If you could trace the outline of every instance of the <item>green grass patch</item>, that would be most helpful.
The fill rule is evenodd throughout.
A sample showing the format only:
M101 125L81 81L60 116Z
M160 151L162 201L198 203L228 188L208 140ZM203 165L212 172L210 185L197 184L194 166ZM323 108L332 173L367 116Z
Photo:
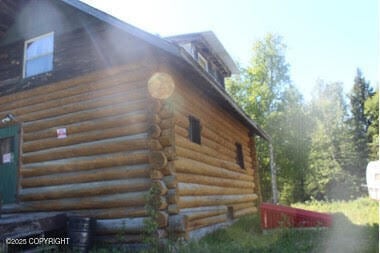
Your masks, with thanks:
M294 207L314 211L333 213L340 213L344 215L354 224L361 225L365 225L378 224L379 220L378 213L378 202L374 200L367 198L362 197L352 201L314 201L308 201L304 203L298 203L291 205Z

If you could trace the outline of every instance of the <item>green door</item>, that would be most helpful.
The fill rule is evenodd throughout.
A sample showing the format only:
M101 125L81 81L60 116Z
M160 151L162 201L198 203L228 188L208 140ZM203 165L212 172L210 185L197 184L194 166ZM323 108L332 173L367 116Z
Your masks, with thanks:
M19 125L7 126L9 127L0 128L0 191L1 199L3 204L13 203L16 201L17 187L18 172L19 156L19 132L20 128Z

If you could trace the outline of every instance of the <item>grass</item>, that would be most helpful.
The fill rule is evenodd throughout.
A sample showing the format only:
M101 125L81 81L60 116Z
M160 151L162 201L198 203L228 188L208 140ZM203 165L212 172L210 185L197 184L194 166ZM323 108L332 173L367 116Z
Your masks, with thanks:
M327 229L323 228L297 230L285 228L280 229L266 233L261 232L259 215L252 215L244 217L228 228L218 230L206 236L198 241L191 241L187 243L178 245L171 245L170 248L176 250L163 249L156 251L149 250L144 252L208 253L249 253L253 252L274 253L278 252L285 253L289 252L326 253L330 252L337 253L343 252L346 253L355 252L367 253L378 252L378 206L377 202L366 198L363 198L352 201L319 202L315 201L293 205L296 207L311 210L333 213L333 227Z
M378 202L374 200L367 198L360 198L353 201L334 201L330 202L324 201L310 201L303 203L299 203L291 205L294 207L315 211L325 212L332 213L340 213L346 216L353 224L360 225L365 225L378 224L379 220L378 213Z

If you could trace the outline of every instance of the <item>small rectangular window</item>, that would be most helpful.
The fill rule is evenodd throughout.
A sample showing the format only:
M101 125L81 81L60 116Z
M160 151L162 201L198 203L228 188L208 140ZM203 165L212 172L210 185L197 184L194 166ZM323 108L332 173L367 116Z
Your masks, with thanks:
M237 143L235 144L236 148L236 162L243 170L244 168L244 159L242 145L239 143Z
M50 33L25 41L24 50L24 57L23 76L24 78L32 76L51 71L53 68L54 41L54 33Z
M193 142L199 144L201 144L201 129L200 120L192 116L189 116L189 139Z
M208 71L208 63L206 59L199 53L198 54L198 62L201 67L205 70Z

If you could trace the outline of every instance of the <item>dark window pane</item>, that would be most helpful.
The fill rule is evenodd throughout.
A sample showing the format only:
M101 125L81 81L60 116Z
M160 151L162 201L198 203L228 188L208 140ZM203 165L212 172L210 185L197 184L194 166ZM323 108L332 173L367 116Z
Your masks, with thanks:
M242 168L244 168L244 158L243 154L242 145L239 143L237 143L235 144L236 148L236 163Z
M192 116L189 116L189 139L193 142L199 144L201 144L201 131L200 120Z

